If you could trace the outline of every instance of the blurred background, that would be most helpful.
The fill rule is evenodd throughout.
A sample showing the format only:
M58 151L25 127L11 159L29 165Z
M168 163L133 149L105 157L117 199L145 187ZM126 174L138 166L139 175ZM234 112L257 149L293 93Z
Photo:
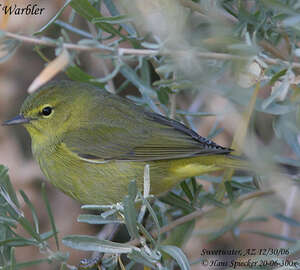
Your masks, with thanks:
M105 33L97 40L106 45L132 49L132 40L136 40L136 48L160 50L169 52L152 58L130 55L121 60L156 91L159 98L153 100L160 112L184 122L203 136L209 136L219 144L230 147L233 139L243 120L243 116L256 87L260 87L255 108L252 112L246 142L241 148L260 170L265 170L267 176L260 182L261 189L275 189L275 195L237 207L233 205L230 213L221 208L210 216L197 220L192 237L188 240L183 249L190 261L196 261L204 248L211 249L285 248L299 242L300 233L299 226L299 181L284 174L274 174L275 161L299 165L300 147L298 104L300 89L299 66L295 68L291 63L299 63L300 49L299 4L295 1L143 1L115 1L115 6L126 18L117 18L123 26L120 33L133 36L128 40ZM53 60L60 53L50 46L39 47L24 41L13 53L0 43L0 122L16 116L23 101L28 94L27 89L45 67L45 59ZM31 154L30 139L24 128L0 126L0 163L8 167L11 180L16 190L23 190L37 208L41 233L51 228L41 194L41 182L46 180ZM72 63L94 78L102 78L97 82L104 84L107 90L130 98L147 107L138 85L127 78L122 71L110 76L118 64L118 57L105 57L98 53L71 51ZM45 9L42 15L26 15L6 14L0 9L0 30L30 36L37 32L55 16L66 2L61 0L43 1L1 1L2 6L26 7L29 3ZM60 238L72 234L97 235L101 227L77 222L77 217L82 211L78 203L54 188L46 182L47 192ZM59 16L59 22L51 25L36 37L62 38L66 42L92 45L86 41L99 37L99 26L74 12L69 5ZM16 247L16 261L26 261L43 257L39 249L32 247ZM77 265L80 259L90 255L86 253L68 248L61 244L61 250L70 252L68 264ZM112 16L110 1L89 1L106 17ZM246 210L248 219L238 226L225 229L230 218L242 215ZM211 178L199 177L198 181L207 192L212 192L216 184ZM58 67L55 79L73 79L66 69ZM62 26L62 21L89 34L81 35ZM249 60L224 61L223 54L233 55L231 60L235 57L248 57ZM56 269L54 265L43 263L29 269ZM30 211L20 196L21 208L30 220ZM210 233L225 228L221 237L214 239ZM128 240L125 232L121 230L116 239L122 241ZM195 263L191 269L208 269L202 263ZM227 257L216 256L215 259L231 261ZM18 233L27 235L18 227ZM227 269L218 266L209 269ZM220 54L213 58L211 52ZM146 64L147 68L138 69ZM118 22L113 26L118 29ZM54 247L54 240L49 243Z

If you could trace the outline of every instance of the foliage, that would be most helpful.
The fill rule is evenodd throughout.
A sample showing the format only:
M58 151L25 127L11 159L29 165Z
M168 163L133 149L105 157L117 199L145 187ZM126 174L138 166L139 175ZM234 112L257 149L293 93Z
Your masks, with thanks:
M189 238L194 228L194 218L202 216L210 219L209 214L214 214L225 220L224 225L211 227L209 231L196 231L198 235L207 234L210 241L230 232L236 237L243 233L251 233L287 242L293 245L288 256L300 250L299 240L288 236L255 230L240 230L240 225L249 222L264 222L268 219L265 215L249 214L257 205L254 198L270 194L270 189L279 190L280 196L286 196L286 189L280 190L276 182L268 183L268 177L272 176L274 162L280 162L292 166L299 165L300 152L299 139L300 48L299 1L272 0L252 1L225 0L217 1L201 0L164 1L157 0L143 7L136 2L125 1L117 6L113 0L68 0L55 16L32 37L31 43L36 45L35 49L48 64L41 75L37 77L31 91L42 83L62 70L72 80L89 82L121 95L130 84L139 91L139 96L127 96L133 101L152 110L180 120L193 127L195 117L216 117L216 123L210 132L209 138L222 132L219 123L227 113L235 109L241 112L244 123L239 128L234 140L238 151L244 151L253 162L259 173L263 172L259 190L252 175L235 175L231 178L233 171L225 171L223 177L205 176L200 179L212 184L208 191L195 178L187 179L174 189L158 199L137 189L134 180L129 187L128 194L120 204L104 206L83 206L83 208L96 210L102 214L82 214L77 221L93 224L123 224L127 229L132 241L123 244L84 235L71 235L64 238L63 244L76 249L106 253L101 262L102 269L132 269L137 263L155 269L175 269L176 265L183 269L189 269L191 263L179 247ZM75 267L66 264L67 254L51 250L47 243L48 239L55 237L58 249L57 232L45 191L42 192L52 227L50 232L43 233L39 232L39 221L34 207L23 191L19 192L32 213L33 224L22 214L16 194L9 181L6 168L0 167L0 174L0 251L0 269L19 269L43 262L60 262L63 269ZM204 102L194 111L190 108L176 108L176 97L187 95L193 98L218 95L231 102L227 110L217 114L206 111ZM255 138L254 120L258 112L273 118L272 147L259 147ZM81 67L79 54L83 51L90 53L99 61L110 61L114 68L103 77L92 76ZM28 41L23 36L1 31L1 62L7 61L21 44ZM13 251L19 246L34 246L39 248L45 257L36 261L16 262ZM271 209L267 214L290 226L299 226L299 221L285 215L285 211ZM299 177L295 176L281 179L288 188L299 181ZM89 30L78 28L74 19L79 17L90 25ZM59 20L61 15L66 8L73 8L68 21ZM55 48L55 59L50 61L44 52L50 47ZM16 226L21 226L30 237L19 236L15 231ZM113 80L120 73L125 80L117 88ZM288 147L293 152L295 159L286 156L282 150ZM272 91L266 96L257 94L265 86ZM152 182L145 172L145 186ZM110 15L101 14L101 7L105 7ZM90 260L84 267L97 267ZM48 33L55 30L56 37L50 37ZM240 143L247 139L247 144ZM194 262L201 262L202 258Z

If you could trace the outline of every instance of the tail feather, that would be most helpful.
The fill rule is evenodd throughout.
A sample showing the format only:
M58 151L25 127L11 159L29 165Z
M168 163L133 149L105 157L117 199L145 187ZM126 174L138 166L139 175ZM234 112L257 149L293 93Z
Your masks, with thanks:
M230 168L234 169L251 171L253 170L253 166L251 166L250 162L246 158L242 156L238 156L232 155L228 154L230 155L223 156L225 157L217 161L217 166L219 166L225 168Z
M237 156L229 154L229 155L224 156L224 158L217 161L217 165L224 168L229 168L241 170L251 171L255 171L254 165L244 156ZM283 163L281 162L275 162L275 164L278 168L278 172L281 173L285 173L291 176L300 176L300 165Z

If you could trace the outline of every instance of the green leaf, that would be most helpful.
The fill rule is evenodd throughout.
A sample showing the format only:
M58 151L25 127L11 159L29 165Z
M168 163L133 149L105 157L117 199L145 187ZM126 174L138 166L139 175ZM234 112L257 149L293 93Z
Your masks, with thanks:
M92 81L96 78L88 74L78 67L79 66L74 65L68 67L65 72L70 79L77 81L84 82L88 82L97 86L104 89L105 83L95 81Z
M39 223L36 211L33 205L23 190L20 190L20 193L23 198L25 202L28 206L30 209L32 214L33 220L35 227L36 232L39 233Z
M137 189L136 180L135 182L134 180L130 182L128 188L128 194L131 200L134 201L136 198L138 190Z
M20 208L20 205L16 195L15 191L7 174L8 170L5 166L1 165L0 166L0 186L3 186L7 193L8 193L9 197L16 206L18 208Z
M6 246L4 245L11 246L19 247L26 246L38 246L39 243L37 241L20 237L16 237L14 238L10 238L0 241L0 246Z
M128 189L128 195L124 197L123 202L124 210L125 224L129 233L132 238L138 238L139 234L137 228L137 212L135 206L135 200L138 192L137 189L136 182L132 180L129 184Z
M16 264L15 253L15 249L13 246L10 251L10 264L11 270L17 269L16 268Z
M269 85L273 85L278 79L286 74L287 70L288 69L284 69L278 72L274 75L272 77L270 81L269 80Z
M90 22L93 23L93 19L103 17L101 13L95 8L92 6L88 0L72 0L70 4L73 9L84 18ZM110 24L104 22L102 23L95 23L95 25L103 30L108 33L119 36L123 38L127 38L123 35Z
M193 176L191 179L191 184L193 189L193 193L194 197L199 194L199 189L202 189L202 185L199 185L198 187L196 180L195 176L194 178Z
M42 195L44 202L46 206L47 211L50 221L51 226L54 233L55 240L56 242L56 246L59 251L59 243L57 234L58 232L56 228L56 227L53 215L51 209L49 201L47 196L45 187L45 183L42 183Z
M182 251L181 249L175 246L166 245L164 246L160 246L160 250L161 250L166 253L170 256L175 259L181 270L188 270L190 269L190 265L188 260L186 256Z
M15 270L16 269L22 269L24 268L31 269L29 268L28 267L36 265L41 263L48 262L49 264L49 260L48 258L44 258L42 259L34 260L26 262L16 263L13 269ZM1 267L1 270L11 270L10 266L6 265L6 266Z
M153 89L137 76L135 71L134 71L127 65L123 65L120 69L120 71L125 78L138 88L143 98L149 106L154 112L160 113L160 111L156 105L150 97L157 98L157 94L156 93Z
M156 269L155 265L153 263L156 261L153 258L141 250L139 251L134 250L129 254L127 255L129 259L130 259L138 263L151 268L154 269Z
M208 202L209 202L218 207L224 208L226 207L224 203L216 199L213 194L206 194L204 197L204 199Z
M142 65L140 69L140 72L141 78L145 83L146 85L150 86L151 84L151 72L149 63L144 57L142 60Z
M82 204L81 209L96 210L102 210L113 209L113 205L94 205L90 204L92 205L83 205Z
M101 216L101 215L83 214L77 218L78 223L79 222L80 222L91 224L107 224L124 223L120 220L116 219L106 219Z
M152 243L153 246L156 246L156 242L152 236L145 228L141 223L138 223L138 227L141 232L142 236L143 234L145 238Z
M161 103L165 105L168 105L169 101L169 93L172 92L168 89L170 88L164 87L160 87L158 91L157 90L157 95L160 102Z
M248 191L255 191L256 189L256 188L247 184L240 183L233 180L231 180L231 186L237 188Z
M84 235L71 235L64 237L62 241L64 245L65 245L74 249L77 249L87 251L93 251L107 253L117 254L128 253L132 252L132 251L135 247L130 245L112 242L112 241L105 240L101 240L96 237Z
M182 181L180 184L181 187L185 194L189 199L191 202L194 200L192 193L188 185L185 181Z
M42 34L42 32L43 32L49 28L57 19L62 13L67 6L69 5L72 0L67 0L57 13L56 12L55 16L50 19L48 23L47 23L36 32L33 34L36 35Z
M167 194L159 198L160 200L161 201L170 205L177 207L186 211L190 212L194 210L194 207L189 203L185 200L173 192L168 192Z
M40 234L42 240L45 241L49 239L55 235L55 231L54 233L51 229L51 231Z
M148 210L153 220L155 225L156 225L158 232L160 231L160 225L156 214L154 210L146 198L145 198L141 195L140 197L142 198L143 202L146 206L146 207Z
M24 229L25 230L35 239L39 242L42 242L42 240L38 232L37 233L34 227L33 229L33 227L29 221L23 217L19 217L17 220Z
M0 39L0 53L1 55L0 59L0 63L4 63L6 61L11 57L12 57L21 43L19 40L13 39Z
M286 88L289 88L290 84L288 76L286 75L280 85L273 90L275 91L272 91L270 96L263 101L261 105L263 110L267 109L269 106L270 105L275 102L276 98L278 98L282 93L286 91Z
M0 216L0 223L5 224L9 226L16 226L18 224L17 221L11 218L3 216Z
M102 23L115 24L119 24L133 21L131 17L130 19L127 15L119 15L121 16L104 17L99 17L93 18L91 22L95 24L96 23Z
M231 203L232 202L234 201L234 195L231 184L231 181L225 181L224 183L226 191L228 195L228 197Z
M120 14L112 0L104 0L104 2L107 8L112 16L119 16ZM121 25L131 36L136 38L137 37L137 33L134 27L133 27L129 24L121 24Z
M128 196L125 196L123 200L124 210L125 224L129 233L132 239L133 238L138 238L139 236L139 234L137 228L137 212L134 204L134 200L127 195Z
M55 24L65 29L78 35L89 39L93 39L94 38L91 34L87 32L77 28L72 25L69 24L59 20L57 20L56 19Z
M205 117L216 116L219 115L215 113L203 112L189 112L180 110L176 110L176 114L183 115L192 116Z

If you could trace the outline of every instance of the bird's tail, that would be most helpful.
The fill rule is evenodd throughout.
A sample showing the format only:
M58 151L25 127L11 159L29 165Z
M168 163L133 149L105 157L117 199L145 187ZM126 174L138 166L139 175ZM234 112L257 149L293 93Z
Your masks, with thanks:
M241 170L252 171L252 172L256 171L254 164L248 159L244 156L238 156L230 154L219 160L217 160L217 165L223 168L231 168L237 170ZM300 165L288 164L280 162L274 162L276 163L272 165L274 165L278 168L278 172L281 173L287 174L291 176L300 176Z
M242 156L238 156L229 154L230 155L222 156L225 157L218 160L217 161L217 166L219 166L223 168L230 168L239 170L243 170L252 171L253 169L253 167L250 162L246 157Z

